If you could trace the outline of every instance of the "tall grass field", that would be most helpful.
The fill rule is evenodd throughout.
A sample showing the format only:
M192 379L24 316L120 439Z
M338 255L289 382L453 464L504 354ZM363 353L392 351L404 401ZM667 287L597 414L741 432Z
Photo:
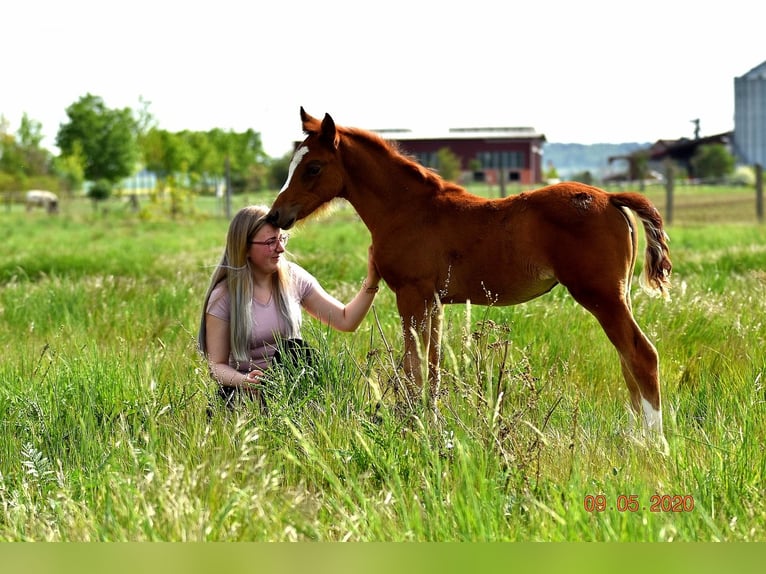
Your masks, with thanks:
M246 405L232 412L221 406L196 342L202 302L211 273L222 252L228 222L218 205L200 203L173 220L159 209L135 211L116 198L94 210L85 200L65 200L58 216L2 206L0 218L0 541L764 541L766 532L766 226L756 223L753 191L680 189L668 230L674 269L671 301L652 299L634 287L634 316L659 351L668 455L643 440L632 421L617 354L595 320L559 286L547 295L518 307L447 306L444 331L443 392L436 411L396 400L402 337L393 294L384 285L363 324L355 334L337 333L304 316L304 336L318 352L315 367L273 376L267 413ZM301 224L292 234L289 254L343 302L355 295L365 274L369 234L347 203L328 214ZM270 204L274 194L235 198L234 210L248 202ZM648 191L662 212L664 194Z

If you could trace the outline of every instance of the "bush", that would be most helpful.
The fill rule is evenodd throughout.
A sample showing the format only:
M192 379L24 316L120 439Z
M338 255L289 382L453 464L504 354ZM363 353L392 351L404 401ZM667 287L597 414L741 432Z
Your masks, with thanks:
M751 187L755 187L755 171L752 166L742 165L737 167L732 175L728 179L730 184L735 185Z
M13 175L0 171L0 192L17 192L21 190L21 183L17 177Z
M87 193L88 197L92 199L94 202L103 201L109 198L112 192L112 186L107 180L99 180L90 187Z

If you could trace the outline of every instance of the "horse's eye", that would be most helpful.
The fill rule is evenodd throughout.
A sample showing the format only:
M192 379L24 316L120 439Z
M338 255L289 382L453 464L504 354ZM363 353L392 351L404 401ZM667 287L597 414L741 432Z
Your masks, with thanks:
M313 177L318 176L321 170L321 164L317 162L312 162L307 166L306 171L306 175Z

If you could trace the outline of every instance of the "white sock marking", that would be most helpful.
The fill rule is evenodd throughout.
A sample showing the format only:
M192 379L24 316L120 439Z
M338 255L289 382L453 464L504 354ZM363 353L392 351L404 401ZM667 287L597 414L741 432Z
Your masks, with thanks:
M289 167L287 179L280 191L281 194L288 187L290 183L294 173L297 167L303 158L309 151L308 147L303 146L297 149L293 156Z
M663 435L662 422L662 417L661 410L655 410L654 408L646 399L642 398L642 406L644 414L644 421L648 429L660 435Z

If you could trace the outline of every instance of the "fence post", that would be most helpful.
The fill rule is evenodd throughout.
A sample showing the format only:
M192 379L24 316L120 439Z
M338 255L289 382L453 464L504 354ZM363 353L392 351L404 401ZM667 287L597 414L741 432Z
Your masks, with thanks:
M755 178L756 200L756 213L758 221L762 223L764 220L763 188L763 166L760 164L755 164Z
M666 210L665 221L667 224L671 224L673 220L673 215L674 171L673 164L669 161L665 161L665 176L666 180L665 184L666 190Z

